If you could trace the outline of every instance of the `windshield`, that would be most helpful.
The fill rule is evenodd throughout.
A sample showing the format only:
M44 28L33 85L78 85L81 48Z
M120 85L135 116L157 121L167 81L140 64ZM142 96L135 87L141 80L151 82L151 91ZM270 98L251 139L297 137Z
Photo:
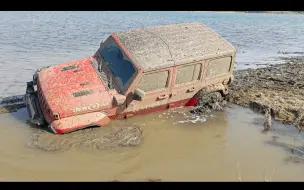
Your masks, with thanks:
M105 67L109 69L112 73L116 82L121 89L124 90L128 87L128 83L131 78L136 71L132 63L124 58L124 57L121 51L117 46L113 45L111 45L104 47L100 52L104 61Z

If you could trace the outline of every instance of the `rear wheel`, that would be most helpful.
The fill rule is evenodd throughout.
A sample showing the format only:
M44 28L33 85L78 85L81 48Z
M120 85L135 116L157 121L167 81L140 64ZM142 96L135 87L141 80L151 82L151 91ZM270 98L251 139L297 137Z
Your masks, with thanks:
M205 94L201 93L199 93L195 96L200 100L196 103L202 105L214 103L218 102L222 102L224 98L220 92L213 92Z
M205 94L203 93L199 93L195 96L199 99L195 106L196 106L196 109L192 111L194 112L199 112L208 113L212 111L218 111L223 109L223 107L225 104L224 98L220 92L212 92L210 93Z

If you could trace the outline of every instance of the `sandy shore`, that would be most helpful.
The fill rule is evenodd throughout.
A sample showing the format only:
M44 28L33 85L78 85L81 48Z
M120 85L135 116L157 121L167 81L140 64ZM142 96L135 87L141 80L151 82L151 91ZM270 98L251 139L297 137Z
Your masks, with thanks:
M296 126L301 131L304 127L304 56L296 57L285 58L286 64L272 65L265 68L252 69L240 70L235 72L235 78L233 82L230 86L230 93L227 99L230 102L246 107L248 107L261 113L265 113L265 109L271 109L271 116L276 120L280 121L285 124L290 124Z

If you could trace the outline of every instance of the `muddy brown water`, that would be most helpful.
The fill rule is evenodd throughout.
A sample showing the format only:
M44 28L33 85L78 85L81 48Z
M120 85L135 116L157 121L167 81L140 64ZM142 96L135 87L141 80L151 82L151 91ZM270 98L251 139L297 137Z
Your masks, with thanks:
M214 113L210 115L197 117L190 114L186 109L182 108L131 118L127 120L119 120L115 121L107 127L83 130L63 136L54 135L32 127L26 124L26 110L22 109L14 113L0 115L1 142L0 151L0 179L4 181L109 181L117 180L124 181L143 181L151 179L160 179L164 181L277 181L302 181L304 177L304 163L300 154L296 152L292 153L288 147L294 145L298 149L304 148L303 134L298 135L294 128L274 122L272 130L267 133L262 133L263 125L263 116L244 108L233 105L229 105L224 111ZM97 137L106 135L116 126L131 125L140 125L144 130L144 136L138 146L107 148L103 149L98 146L98 142L83 144L79 143L93 135ZM39 141L34 137L40 136ZM50 151L50 147L57 148ZM67 144L72 145L67 148Z

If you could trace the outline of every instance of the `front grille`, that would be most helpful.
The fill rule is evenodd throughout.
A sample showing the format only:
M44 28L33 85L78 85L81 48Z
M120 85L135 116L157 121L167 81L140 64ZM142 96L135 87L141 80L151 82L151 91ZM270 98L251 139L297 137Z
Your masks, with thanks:
M38 82L37 87L38 99L41 106L42 111L47 115L44 117L50 118L52 116L50 108L49 108L44 96L41 88Z

